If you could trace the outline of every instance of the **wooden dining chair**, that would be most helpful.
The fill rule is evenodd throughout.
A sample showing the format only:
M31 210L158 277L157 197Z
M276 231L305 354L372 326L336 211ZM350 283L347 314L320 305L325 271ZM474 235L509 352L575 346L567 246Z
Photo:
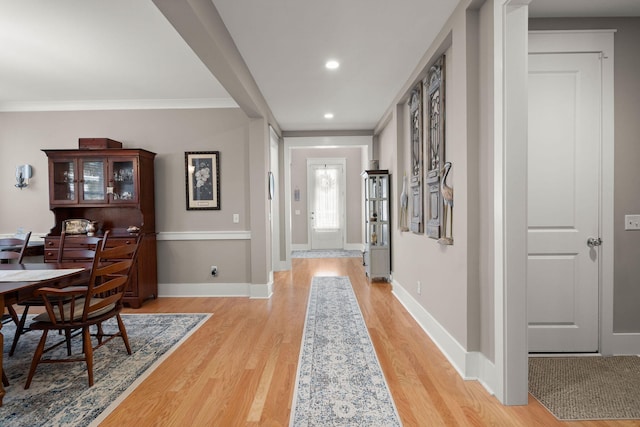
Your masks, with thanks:
M76 262L88 263L93 261L97 246L110 234L108 229L103 237L71 234L66 233L66 221L64 221L60 238L57 259L57 263ZM23 334L30 331L30 327L25 325L30 307L35 306L44 306L42 298L31 298L17 304L23 307L23 312L16 324L16 330L11 348L9 352L9 356L13 355L20 337ZM67 338L67 346L68 354L71 355L71 346L70 335ZM71 283L70 286L82 284L86 284L86 280L83 282Z
M4 261L9 260L17 260L18 263L22 263L24 256L31 234L29 231L24 238L14 237L4 238L0 238L0 260Z
M15 237L5 238L0 238L0 262L8 262L15 259L17 263L22 263L24 258L25 252L32 232L28 232L24 238ZM4 315L4 308L3 306L2 323L13 321L17 326L18 322L18 316L12 304L6 304L8 315ZM4 369L2 371L2 379L3 385L8 386L9 382Z
M60 238L57 259L57 263L70 262L90 262L93 260L97 247L108 234L108 230L104 236L90 236L83 234L67 234L64 226L63 226Z
M0 262L7 262L14 260L18 263L22 263L24 258L25 252L32 232L28 232L23 238L14 237L6 238L0 238ZM6 307L9 314L6 318L3 313L2 323L13 320L17 325L18 321L18 317L15 310L11 304L7 304Z
M46 312L36 316L30 326L31 330L42 330L42 336L33 356L25 388L29 388L37 367L40 363L73 362L84 361L87 367L89 386L93 386L93 351L113 338L119 336L123 339L127 353L132 354L125 326L120 315L123 304L123 298L138 251L139 239L135 243L109 248L104 243L97 249L92 266L90 279L87 286L77 286L60 289L47 287L36 290L35 294L43 298ZM68 331L81 330L83 339L83 356L74 358L50 359L43 359L43 354L62 344L62 340L45 349L48 332L53 331ZM118 332L111 334L105 334L102 327L102 322L115 317L118 327ZM90 328L94 324L97 328L97 333L92 335ZM91 337L97 335L97 344L94 348ZM72 298L66 302L61 302L66 298Z

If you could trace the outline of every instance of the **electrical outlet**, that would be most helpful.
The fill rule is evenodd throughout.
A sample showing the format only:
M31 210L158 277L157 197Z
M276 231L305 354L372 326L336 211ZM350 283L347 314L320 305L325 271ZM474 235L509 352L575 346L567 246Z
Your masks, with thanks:
M234 215L233 213L233 223L239 223L240 219L239 214L235 213Z
M218 275L218 270L217 266L211 266L211 275L215 277Z
M421 282L419 281L417 281L417 294L419 294L420 296L421 292Z

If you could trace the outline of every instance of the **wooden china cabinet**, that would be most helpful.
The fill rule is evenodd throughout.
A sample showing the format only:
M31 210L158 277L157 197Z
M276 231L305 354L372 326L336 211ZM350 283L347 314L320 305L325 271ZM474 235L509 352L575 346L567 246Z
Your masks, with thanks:
M86 219L96 224L96 235L100 235L111 229L108 246L124 245L132 243L139 233L142 237L137 261L130 286L124 297L124 302L133 307L140 307L144 300L150 297L157 297L157 272L154 194L154 153L141 149L109 148L97 148L84 149L43 150L48 157L49 179L49 198L50 208L55 217L55 224L45 239L44 262L56 262L63 220L76 219ZM88 139L92 141L106 140L121 145L115 141L103 139ZM140 231L128 232L132 227L137 227Z

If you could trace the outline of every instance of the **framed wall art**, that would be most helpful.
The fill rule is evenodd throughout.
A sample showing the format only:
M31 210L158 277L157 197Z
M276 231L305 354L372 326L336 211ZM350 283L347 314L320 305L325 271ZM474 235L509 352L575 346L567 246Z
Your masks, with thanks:
M197 151L195 152L185 152L186 202L186 210L220 210L220 153L217 151Z

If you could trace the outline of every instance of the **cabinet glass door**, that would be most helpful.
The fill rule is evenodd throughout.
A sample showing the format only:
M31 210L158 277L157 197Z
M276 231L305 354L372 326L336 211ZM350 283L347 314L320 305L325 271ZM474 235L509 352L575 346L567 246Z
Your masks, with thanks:
M93 203L94 202L104 202L106 198L105 173L105 163L103 159L86 159L82 161L82 195L81 202Z
M77 191L77 164L75 160L60 159L52 162L50 184L51 188L51 202L58 203L76 203L78 198Z
M112 196L111 203L137 203L139 196L137 190L137 162L133 159L119 159L111 161L110 171L111 175Z

